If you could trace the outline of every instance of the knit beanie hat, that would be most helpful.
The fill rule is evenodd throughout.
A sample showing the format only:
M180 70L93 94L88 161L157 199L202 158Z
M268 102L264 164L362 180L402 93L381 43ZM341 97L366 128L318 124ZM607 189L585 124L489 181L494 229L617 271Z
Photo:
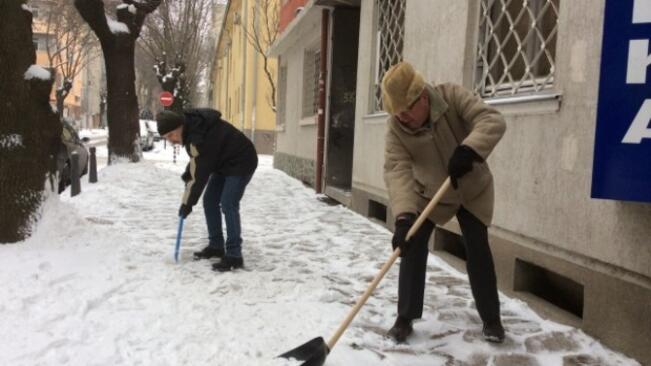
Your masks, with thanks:
M421 75L415 71L411 64L407 62L401 62L392 66L386 71L381 84L382 90L382 97L383 107L385 111L392 115L398 114L409 109L412 104L420 97L425 87L425 83Z
M169 110L164 110L159 113L156 117L158 130L160 137L178 128L183 124L185 119L183 115Z

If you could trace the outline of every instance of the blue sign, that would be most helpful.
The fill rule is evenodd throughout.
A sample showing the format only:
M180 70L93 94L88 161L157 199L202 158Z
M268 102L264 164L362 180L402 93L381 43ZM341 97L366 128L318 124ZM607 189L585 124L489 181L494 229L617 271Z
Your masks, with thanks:
M651 0L606 0L601 71L593 168L592 197L619 200L651 202L651 38Z

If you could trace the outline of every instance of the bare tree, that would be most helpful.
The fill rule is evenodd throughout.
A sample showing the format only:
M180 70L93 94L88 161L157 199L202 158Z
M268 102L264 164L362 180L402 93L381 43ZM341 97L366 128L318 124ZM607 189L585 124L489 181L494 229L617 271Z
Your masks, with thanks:
M155 72L152 68L149 56L145 55L141 47L136 47L136 88L141 111L141 118L145 118L145 114L155 114L159 108L158 96L162 90Z
M138 102L135 87L135 45L147 16L159 7L161 0L124 0L117 6L116 13L117 21L112 19L105 12L103 0L75 0L74 3L82 17L89 25L99 39L103 52L107 77L107 109L109 133L109 163L114 163L117 159L126 158L133 162L139 161L141 155L138 142L139 125L138 120Z
M175 95L175 103L171 109L177 109L190 106L198 99L200 79L204 76L212 58L210 33L211 17L214 0L206 0L183 1L175 0L162 0L159 11L148 18L145 24L143 35L138 43L150 60L156 72L163 90L171 92Z
M279 14L278 1L274 0L256 0L251 10L253 27L250 30L248 26L243 27L247 37L248 42L263 59L263 67L266 77L271 89L271 95L267 100L273 110L276 111L276 87L275 76L272 72L267 54L268 49L277 39L279 32Z
M0 95L4 101L0 114L0 243L13 243L23 240L31 234L32 225L38 220L40 207L48 191L54 191L53 178L56 167L55 157L61 145L61 133L62 127L50 106L49 97L53 82L51 72L35 65L36 55L33 43L32 22L32 14L24 4L24 0L1 0L0 5L0 73Z
M79 15L72 3L64 0L56 0L55 5L48 10L46 21L46 45L49 67L55 70L62 77L56 88L56 104L59 117L63 115L64 102L73 86L74 79L94 57L98 57L96 39L88 26Z

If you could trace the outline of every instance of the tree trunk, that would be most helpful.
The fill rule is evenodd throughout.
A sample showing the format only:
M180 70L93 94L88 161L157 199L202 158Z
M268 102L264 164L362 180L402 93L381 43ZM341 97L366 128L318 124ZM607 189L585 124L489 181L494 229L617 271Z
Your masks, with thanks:
M25 240L31 233L32 227L39 217L39 209L47 194L54 190L53 177L56 170L56 156L61 144L61 126L49 103L49 96L52 86L52 77L46 80L35 78L26 81L25 72L37 61L32 40L32 13L22 8L23 0L1 0L0 5L0 75L0 173L0 243L11 243Z
M109 133L108 146L110 153L110 163L115 162L116 159L127 159L132 162L140 161L140 152L138 148L139 114L138 102L135 87L135 64L134 60L135 46L135 39L125 36L117 36L114 44L103 47L107 80L107 114Z
M135 86L135 41L139 37L145 17L159 6L161 0L121 0L129 7L118 7L116 12L117 22L111 19L109 24L102 0L75 0L74 4L82 17L89 25L99 39L103 52L107 77L107 114L109 133L108 147L109 151L109 164L119 159L127 159L132 162L140 161L141 154L138 141L139 121L138 104Z
M56 100L57 114L60 120L63 116L64 108L65 108L64 103L73 85L71 80L64 80L63 85L56 90Z

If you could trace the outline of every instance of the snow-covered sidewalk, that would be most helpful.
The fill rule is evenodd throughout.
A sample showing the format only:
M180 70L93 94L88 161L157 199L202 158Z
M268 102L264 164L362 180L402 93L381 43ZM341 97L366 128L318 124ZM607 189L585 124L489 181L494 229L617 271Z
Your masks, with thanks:
M245 269L229 273L213 273L208 261L193 262L191 253L207 244L203 211L198 205L186 222L180 265L172 261L177 224L177 211L183 187L180 177L185 162L174 164L160 154L146 154L150 159L138 164L121 164L100 170L98 185L84 185L81 196L48 201L43 218L34 236L25 243L0 247L0 365L179 365L244 366L297 364L274 357L317 336L330 337L390 253L390 231L340 206L331 206L316 199L314 192L272 167L271 157L263 157L242 203ZM490 345L480 339L480 325L465 276L430 255L424 317L415 324L415 334L406 345L397 345L383 336L395 318L397 286L397 265L392 269L328 357L326 365L638 365L634 361L606 349L580 331L540 319L524 303L501 296L507 339L503 345Z

